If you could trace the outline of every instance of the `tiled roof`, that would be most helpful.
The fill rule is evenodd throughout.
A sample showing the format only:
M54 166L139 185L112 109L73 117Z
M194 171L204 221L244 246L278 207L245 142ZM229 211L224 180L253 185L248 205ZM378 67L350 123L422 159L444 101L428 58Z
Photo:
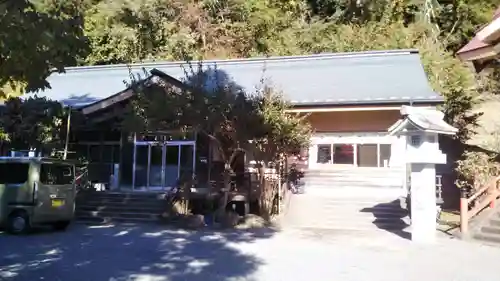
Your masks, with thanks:
M489 47L492 47L494 44L486 42L483 42L476 33L476 34L467 44L457 51L457 53L459 56L468 52L478 50ZM498 8L495 12L493 16L492 21L482 27L478 32L479 32L493 22L498 18L500 17L500 8ZM499 42L495 42L495 44L497 43Z
M229 80L247 91L253 91L263 79L281 91L285 97L295 105L324 105L367 104L421 102L440 102L444 99L431 89L417 51L413 50L393 50L347 53L329 53L316 55L204 61L202 66L210 73L217 73L217 77ZM153 62L129 65L115 65L84 67L67 67L65 73L51 75L48 80L52 88L36 94L76 107L89 104L118 93L126 88L124 81L130 81L129 66L133 73L143 74L142 68L148 71L155 68L179 80L185 79L185 70L190 67L184 62ZM197 68L197 63L193 62L193 67Z
M496 19L500 17L500 6L495 12L493 18L494 19Z
M457 52L457 54L460 54L476 50L487 47L491 46L492 45L483 42L476 36L474 37L473 37L471 41L470 41Z
M403 105L400 111L403 118L398 121L393 125L389 129L390 134L395 134L403 132L409 128L424 131L434 132L440 134L445 134L452 135L456 134L459 130L444 121L444 113L441 112L434 109L420 108L409 106Z

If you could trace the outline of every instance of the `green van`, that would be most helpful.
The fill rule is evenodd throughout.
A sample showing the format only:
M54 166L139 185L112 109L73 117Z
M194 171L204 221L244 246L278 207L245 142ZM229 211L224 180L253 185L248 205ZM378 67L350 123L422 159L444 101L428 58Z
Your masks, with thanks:
M76 186L75 179L75 164L70 162L57 159L26 157L0 157L0 225L12 234L19 234L28 232L33 225L53 225L56 230L65 230L74 217L75 209Z

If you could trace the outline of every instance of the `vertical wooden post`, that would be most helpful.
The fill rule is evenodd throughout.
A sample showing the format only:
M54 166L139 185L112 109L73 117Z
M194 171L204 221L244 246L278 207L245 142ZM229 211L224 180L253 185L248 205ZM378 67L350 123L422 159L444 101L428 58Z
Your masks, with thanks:
M468 207L467 192L466 188L461 188L460 205L460 228L462 235L463 235L467 234L468 230Z

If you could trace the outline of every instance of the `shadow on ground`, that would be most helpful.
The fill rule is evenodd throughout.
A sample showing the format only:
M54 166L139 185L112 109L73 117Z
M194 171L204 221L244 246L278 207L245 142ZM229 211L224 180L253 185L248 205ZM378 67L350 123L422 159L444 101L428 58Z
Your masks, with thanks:
M377 204L372 207L366 208L361 209L361 212L370 213L374 215L375 219L372 224L376 225L379 229L382 229L397 235L405 239L411 239L411 234L405 229L410 225L404 220L408 215L407 210L401 207L401 204L399 200L394 200L387 203L381 203Z
M21 280L31 281L36 280L106 281L139 280L163 281L198 280L254 280L250 277L257 269L261 263L258 259L237 249L234 245L272 237L275 231L268 229L242 231L218 232L209 230L194 232L166 228L161 226L146 225L126 226L91 226L75 225L66 232L59 232L46 231L26 236L12 236L0 233L0 281Z

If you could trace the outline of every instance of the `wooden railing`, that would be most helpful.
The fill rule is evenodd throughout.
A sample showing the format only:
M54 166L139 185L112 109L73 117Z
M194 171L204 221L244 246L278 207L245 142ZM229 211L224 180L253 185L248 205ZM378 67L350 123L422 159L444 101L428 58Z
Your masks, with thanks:
M498 177L494 177L483 186L473 192L470 196L469 190L461 189L460 210L460 229L462 234L466 234L468 230L469 221L479 213L483 210L488 207L493 208L496 200L500 195L499 182L500 184L500 176L496 176Z

